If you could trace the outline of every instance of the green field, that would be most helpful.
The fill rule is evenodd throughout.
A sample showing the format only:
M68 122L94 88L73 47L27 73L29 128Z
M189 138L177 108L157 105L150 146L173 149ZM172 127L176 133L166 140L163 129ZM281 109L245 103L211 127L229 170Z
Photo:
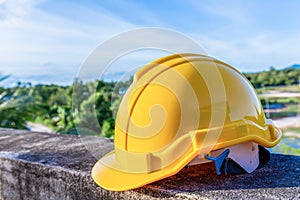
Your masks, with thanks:
M261 102L265 109L266 108L276 105L285 107L278 110L274 109L266 110L271 118L274 119L286 117L296 116L300 114L300 99L299 95L300 91L300 86L298 85L294 85L290 86L268 87L255 89L259 95L259 98ZM284 97L284 94L293 94L298 95L298 96L294 96ZM266 96L269 94L275 95L271 97Z
M90 82L85 84L80 81L75 81L73 86L43 85L19 84L15 87L9 88L0 88L0 126L6 128L27 129L27 122L41 124L50 128L55 132L69 134L78 134L83 133L89 135L94 135L112 138L114 137L114 114L117 112L122 96L130 84L132 80L125 82L117 83L113 82L109 83L102 81ZM277 119L287 117L295 117L300 115L300 85L294 85L290 86L267 87L258 89L259 97L264 107L280 104L280 109L273 109L265 110L267 115L272 119ZM293 125L293 127L285 127L284 133L290 133L285 135L282 141L274 150L275 152L295 154L299 155L299 136L300 128ZM272 98L266 94L282 94ZM289 92L288 98L284 95ZM100 125L102 129L96 128Z
M266 93L271 91L284 92L298 92L299 94L300 90L300 86L298 85L290 85L288 86L271 86L263 88L257 88L256 90L257 94L259 94Z
M300 156L300 140L299 138L289 137L283 137L279 144L273 148L269 150L274 153L287 154L292 155L296 155Z
M272 87L260 88L256 90L263 105L266 109L268 107L267 105L271 106L276 104L284 107L276 110L274 109L265 110L267 116L269 115L271 119L278 119L286 117L294 117L300 115L300 97L267 97L263 94L271 94L285 93L300 94L300 85L293 85L291 86L286 86ZM279 153L296 155L300 155L300 127L289 127L283 130L283 137L279 144L270 150L275 153Z

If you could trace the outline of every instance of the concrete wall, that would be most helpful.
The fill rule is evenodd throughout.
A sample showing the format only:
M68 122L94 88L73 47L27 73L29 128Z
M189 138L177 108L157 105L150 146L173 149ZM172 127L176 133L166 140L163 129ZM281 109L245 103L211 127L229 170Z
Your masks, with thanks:
M113 149L113 143L110 139L89 137L81 138L74 136L40 133L8 129L0 129L0 199L10 200L27 199L92 199L201 199L300 199L300 157L284 155L273 154L269 163L263 168L258 170L251 174L218 176L213 171L213 166L210 164L199 166L193 166L184 168L181 172L176 175L135 190L120 192L113 192L105 190L95 184L90 177L90 171L96 160L90 152L98 158Z

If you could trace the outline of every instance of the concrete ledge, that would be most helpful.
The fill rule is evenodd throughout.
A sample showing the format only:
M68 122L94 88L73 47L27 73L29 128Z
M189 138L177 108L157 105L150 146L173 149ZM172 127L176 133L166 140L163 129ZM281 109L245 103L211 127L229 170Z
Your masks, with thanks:
M202 166L193 166L184 168L181 172L174 176L143 187L135 190L120 192L113 192L105 190L97 186L92 180L90 176L90 171L96 160L85 147L84 143L93 150L93 147L101 146L101 150L96 152L99 157L113 149L113 143L109 139L103 138L96 139L93 137L88 137L81 139L75 136L40 133L8 129L0 129L0 199L92 199L203 199L300 199L300 157L274 154L271 157L271 161L263 168L258 170L251 174L219 176L215 175L210 164Z

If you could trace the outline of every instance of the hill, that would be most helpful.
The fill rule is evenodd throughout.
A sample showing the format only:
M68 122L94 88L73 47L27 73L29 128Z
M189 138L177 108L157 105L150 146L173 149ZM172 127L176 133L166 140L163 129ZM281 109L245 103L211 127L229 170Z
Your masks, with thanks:
M264 71L252 73L244 73L244 75L248 78L255 88L258 88L266 86L279 86L294 85L299 83L300 79L300 65L296 64L292 65L283 69L276 70L274 67L270 67L269 71Z
M300 68L300 64L294 64L294 65L287 67L287 69L291 68L292 69L299 69Z

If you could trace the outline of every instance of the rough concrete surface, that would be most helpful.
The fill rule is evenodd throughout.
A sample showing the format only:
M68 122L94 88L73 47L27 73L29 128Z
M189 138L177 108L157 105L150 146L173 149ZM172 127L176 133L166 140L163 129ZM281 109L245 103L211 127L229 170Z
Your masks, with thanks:
M106 153L113 149L113 143L110 139L90 137L80 138L75 136L50 134L24 131L9 129L0 129L0 199L10 200L27 199L77 199L81 200L88 199L197 199L300 199L300 157L285 155L273 154L269 163L264 168L256 170L253 174L231 175L225 175L217 176L213 170L213 166L209 163L204 165L186 167L176 175L134 190L122 192L113 192L105 190L95 184L92 180L90 174L91 169L96 160L94 157L100 157Z

